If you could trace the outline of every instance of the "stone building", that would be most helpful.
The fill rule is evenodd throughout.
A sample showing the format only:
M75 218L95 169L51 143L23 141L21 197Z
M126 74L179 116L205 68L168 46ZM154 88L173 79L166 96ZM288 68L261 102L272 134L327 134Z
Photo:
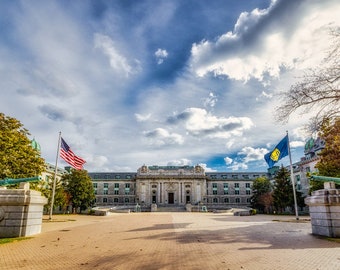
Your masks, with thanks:
M203 204L209 207L220 208L243 207L250 206L250 199L252 195L252 182L257 178L261 176L269 177L266 172L237 172L205 172L201 166L143 166L136 171L138 172L90 172L89 175L92 179L96 197L96 206L106 206L139 205L151 206L151 204L155 204L160 207L181 207L187 204L197 205Z

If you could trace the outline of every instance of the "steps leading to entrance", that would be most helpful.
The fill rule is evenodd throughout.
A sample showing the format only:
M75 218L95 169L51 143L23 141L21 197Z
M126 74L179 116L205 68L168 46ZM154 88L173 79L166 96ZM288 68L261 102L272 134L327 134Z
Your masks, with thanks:
M185 207L181 206L174 207L162 206L158 206L157 208L157 212L186 212L186 211Z

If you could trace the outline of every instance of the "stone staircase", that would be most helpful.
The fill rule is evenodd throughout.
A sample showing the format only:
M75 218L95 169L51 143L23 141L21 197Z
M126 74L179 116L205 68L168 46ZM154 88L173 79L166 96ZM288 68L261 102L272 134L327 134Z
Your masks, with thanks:
M157 212L186 212L186 210L184 206L158 206L157 208Z

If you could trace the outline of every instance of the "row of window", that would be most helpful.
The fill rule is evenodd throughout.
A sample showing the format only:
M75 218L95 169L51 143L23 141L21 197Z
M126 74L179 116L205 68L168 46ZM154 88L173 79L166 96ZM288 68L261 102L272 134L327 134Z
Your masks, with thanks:
M234 192L230 192L228 189L224 189L221 193L220 191L220 195L224 194L223 195L233 194L238 195L240 194L240 190L239 189L235 189ZM212 193L213 195L217 195L219 194L217 188L215 191L213 188ZM250 190L246 190L246 195L251 195L251 190L249 189Z
M213 203L241 203L241 198L238 198L238 197L233 200L233 198L222 198L224 199L217 198L213 198L210 202L208 198L208 203L212 202ZM246 198L246 203L250 203L251 201L251 199L250 198Z
M226 179L251 179L251 178L255 179L260 177L260 175L256 174L252 175L247 174L241 175L236 175L238 174L232 175L226 175L208 174L207 176L211 179L219 179L217 178ZM263 175L261 176L266 176L267 175ZM219 176L221 177L218 177Z
M212 183L212 187L213 189L218 187L218 184L220 183ZM224 190L225 189L229 187L229 183L223 183ZM245 187L250 189L251 188L251 184L249 183L245 183ZM241 187L240 186L240 183L234 183L234 187L237 188ZM208 183L207 186L208 188Z
M120 185L120 183L114 183L114 187L115 189L119 189ZM125 183L124 186L125 184L125 188L129 188L131 187L131 183ZM103 185L104 189L109 187L109 183L103 183ZM98 183L93 183L93 187L94 189L98 188Z
M223 198L222 200L218 198L214 198L210 201L213 203L241 203L241 198L238 198L238 197L234 199L232 198ZM119 198L113 198L113 201L112 198L102 197L104 198L97 198L95 199L95 203L117 203L118 205L119 201ZM134 201L134 199L126 198L124 198L122 203L133 203ZM250 203L250 198L246 198L246 202L249 203ZM209 204L209 199L208 202Z

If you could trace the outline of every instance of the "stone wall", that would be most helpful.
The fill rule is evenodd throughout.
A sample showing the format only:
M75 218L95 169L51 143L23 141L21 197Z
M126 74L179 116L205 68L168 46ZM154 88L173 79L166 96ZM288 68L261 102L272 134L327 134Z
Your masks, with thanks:
M42 196L40 192L29 189L29 183L21 183L20 188L18 189L6 189L4 188L0 189L0 238L9 237L19 237L28 236L40 233L41 229L43 210L43 206L47 203L47 199Z
M309 210L311 219L312 231L313 234L325 236L330 237L340 237L340 189L328 189L318 190L312 193L312 196L310 196L305 199L305 203L309 206Z

